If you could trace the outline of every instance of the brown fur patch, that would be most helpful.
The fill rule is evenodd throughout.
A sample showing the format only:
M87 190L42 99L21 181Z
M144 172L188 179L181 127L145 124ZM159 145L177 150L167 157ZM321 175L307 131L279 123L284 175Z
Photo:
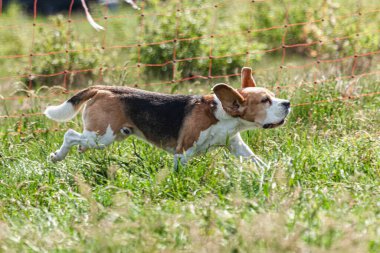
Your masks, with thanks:
M242 88L253 87L257 86L253 78L252 73L252 69L247 67L243 67L241 73L241 84Z
M268 89L256 87L251 89L239 89L238 91L244 99L244 103L241 106L245 108L243 112L240 116L241 118L248 121L255 122L264 120L266 116L266 108L269 107L271 102L263 103L262 100L268 97L271 101L271 98L275 96Z
M241 109L242 109L241 105L244 103L244 99L238 91L232 87L228 85L222 83L217 85L216 85L212 88L215 94L221 102L224 110L229 114L234 117L239 117L242 113Z
M98 90L96 95L92 99L87 102L83 115L84 123L84 127L86 130L96 132L101 135L104 135L106 131L108 126L110 126L112 130L116 135L120 134L120 130L124 127L134 128L134 126L131 121L131 120L127 118L123 110L123 106L118 98L112 92L105 90Z
M176 153L181 153L189 148L193 146L194 142L198 140L201 132L207 129L212 125L218 122L214 115L214 110L216 109L216 105L214 99L212 95L207 95L202 97L200 101L196 103L194 107L187 117L184 120L177 143Z

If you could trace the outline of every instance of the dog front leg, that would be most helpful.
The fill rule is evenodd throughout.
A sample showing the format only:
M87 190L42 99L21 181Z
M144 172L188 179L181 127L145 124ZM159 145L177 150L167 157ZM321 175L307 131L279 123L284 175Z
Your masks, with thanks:
M189 159L194 155L194 151L193 148L191 148L181 154L175 154L174 157L174 171L178 171L178 167L180 163L182 167L183 166L186 165Z
M174 171L178 171L178 167L180 163L182 167L183 166L187 163L188 160L185 158L184 154L175 154L174 157Z
M239 132L233 137L231 138L228 147L230 151L234 156L238 157L242 157L246 159L249 159L256 163L258 166L268 168L269 166L265 163L257 156L255 155L249 147L242 139Z

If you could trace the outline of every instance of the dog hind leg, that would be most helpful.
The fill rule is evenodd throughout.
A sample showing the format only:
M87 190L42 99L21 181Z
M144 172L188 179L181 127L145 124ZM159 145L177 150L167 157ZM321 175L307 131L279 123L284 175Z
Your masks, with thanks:
M109 145L113 143L116 137L113 132L110 126L108 126L106 132L102 135L100 135L96 132L85 130L82 135L82 137L79 148L81 149L79 150L83 152L85 151L89 148L102 149Z
M81 134L77 132L72 129L69 129L65 134L63 143L59 150L58 150L55 152L50 154L50 159L54 162L63 160L67 155L71 147L74 145L80 144L83 138Z
M102 149L111 144L115 140L115 136L110 126L109 125L104 135L98 135L97 132L88 131L86 130L81 134L71 129L66 132L64 136L64 141L60 149L50 155L51 160L54 162L63 160L67 155L71 147L75 145L79 145L80 152L83 152L90 148Z

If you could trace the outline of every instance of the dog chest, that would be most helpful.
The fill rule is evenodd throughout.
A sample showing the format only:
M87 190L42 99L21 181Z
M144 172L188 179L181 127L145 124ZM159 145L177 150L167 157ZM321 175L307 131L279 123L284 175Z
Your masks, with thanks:
M199 137L195 145L196 149L200 151L205 150L213 146L219 146L228 144L228 140L233 136L239 131L239 121L234 119L229 120L220 121L216 124L211 126L207 129L201 132Z

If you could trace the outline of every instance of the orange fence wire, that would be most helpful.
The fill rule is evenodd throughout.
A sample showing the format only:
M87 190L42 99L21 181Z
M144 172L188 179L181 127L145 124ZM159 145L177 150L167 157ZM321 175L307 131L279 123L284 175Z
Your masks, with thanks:
M326 22L325 18L294 23L289 23L289 12L288 7L284 1L285 18L283 24L268 27L253 29L251 21L248 29L235 32L215 33L215 28L220 8L228 4L224 2L209 4L196 8L185 8L180 0L176 1L176 10L175 33L173 38L160 41L144 41L144 25L147 18L168 16L172 13L151 13L147 14L144 1L138 2L141 9L132 14L126 15L110 15L107 5L102 9L103 16L93 20L102 21L105 28L111 19L124 19L133 16L139 19L136 43L124 43L112 45L107 44L107 29L103 32L101 41L101 50L111 50L132 48L137 49L137 61L134 65L109 67L103 66L94 68L70 69L70 53L95 52L99 47L84 48L79 50L69 48L70 36L68 36L64 50L41 52L35 52L36 28L41 27L47 27L56 28L54 24L39 21L37 11L38 1L34 0L30 52L26 54L20 54L0 55L0 60L24 59L28 61L28 74L0 76L0 81L7 81L23 78L29 79L28 88L32 90L32 80L36 77L50 77L63 76L62 87L64 91L41 95L31 94L30 98L46 99L55 97L59 94L66 94L78 91L77 89L68 89L68 78L73 74L99 71L99 80L102 80L102 76L105 71L125 70L130 69L137 72L137 80L130 86L161 85L170 86L174 84L196 79L211 80L239 76L239 73L229 73L222 75L213 75L213 60L245 55L247 64L251 56L276 52L281 54L281 65L267 68L254 68L255 73L278 73L282 74L285 70L302 69L313 67L319 68L320 64L330 64L353 60L350 76L338 76L333 79L334 81L377 75L380 71L371 71L357 74L356 71L359 58L380 54L380 50L359 53L355 52L350 55L339 58L325 59L320 59L301 65L290 65L286 63L287 49L305 48L317 45L324 45L355 37L359 37L369 32L359 31L350 35L331 38L318 39L304 43L287 44L286 40L290 27L304 27L308 25ZM250 50L249 45L240 52L221 55L213 55L215 44L215 39L233 36L248 36L253 33L264 32L283 29L283 34L279 46L263 50ZM210 34L192 37L183 37L180 33L180 13L192 13L206 10L214 11ZM32 73L34 57L50 56L48 55L66 55L65 70L47 74L43 73ZM167 44L173 44L173 50L171 58L161 63L147 63L141 61L141 48ZM208 55L178 58L177 46L179 42L204 40L210 40ZM193 60L208 60L208 66L207 75L196 75L189 77L177 78L177 64L183 62ZM142 82L142 68L148 68L162 67L172 65L172 80L146 83ZM370 96L377 96L380 92L372 92L355 96L341 97L310 102L300 103L293 106L300 106L313 105ZM371 14L380 12L380 7L367 10L357 11L336 17L337 22L355 17L362 20ZM66 21L69 34L72 30L72 24L80 22L87 22L85 18L72 19L72 11L75 0L66 0L70 3ZM282 87L279 83L275 83L275 88L280 90L310 84L315 86L326 80L319 80L314 74L312 82L304 82L296 84L288 84ZM41 116L43 113L21 113L23 114L0 115L0 119L14 119ZM11 30L20 31L31 24L10 25L4 25L0 25L0 30ZM17 96L0 97L0 101L8 101L22 99L27 96ZM0 18L2 17L3 7L2 0L0 0ZM256 0L248 2L256 3L267 2L271 0ZM42 132L50 130L36 130L35 132ZM371 32L379 33L380 29Z

